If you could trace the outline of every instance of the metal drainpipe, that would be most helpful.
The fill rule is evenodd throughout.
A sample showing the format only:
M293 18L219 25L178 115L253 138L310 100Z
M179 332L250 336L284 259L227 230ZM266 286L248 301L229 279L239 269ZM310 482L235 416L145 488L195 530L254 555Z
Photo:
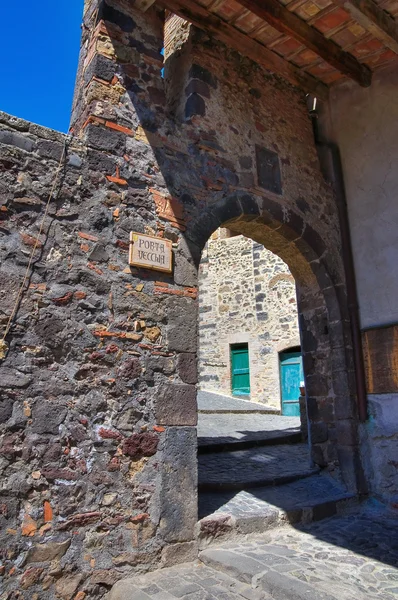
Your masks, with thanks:
M336 144L322 142L319 137L318 114L314 109L309 112L311 118L315 142L317 149L324 149L329 153L331 161L332 177L332 184L335 192L341 236L343 265L345 273L349 314L353 347L356 384L357 402L359 420L364 423L367 419L367 395L361 331L360 327L358 299L349 223L343 173L339 149Z

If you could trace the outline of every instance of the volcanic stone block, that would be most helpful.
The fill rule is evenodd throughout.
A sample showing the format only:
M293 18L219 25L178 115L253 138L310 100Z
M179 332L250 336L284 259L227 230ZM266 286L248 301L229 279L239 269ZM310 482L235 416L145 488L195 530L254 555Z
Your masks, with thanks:
M103 127L90 124L86 127L87 143L93 147L98 149L116 153L117 154L125 152L125 134Z
M197 363L197 359L196 354L190 353L182 353L178 355L177 362L177 367L178 373L180 377L184 383L192 384L196 384L198 380Z
M5 399L0 400L0 423L3 423L7 421L11 416L13 408L13 401L10 399L5 398Z
M0 143L15 146L19 148L28 152L32 152L35 148L36 144L33 140L17 133L10 131L5 131L1 130L0 133Z
M1 369L0 388L26 388L31 382L33 378L28 375L24 374L14 369L2 366Z
M196 391L195 386L183 384L165 384L160 387L156 403L156 419L159 424L166 425L197 425L197 410Z
M197 305L191 300L183 298L170 298L167 303L168 315L168 325L167 330L168 346L171 351L195 353L197 348Z
M162 468L162 479L160 503L160 529L165 540L169 542L181 542L193 540L194 535L194 528L197 521L197 468L196 449L197 441L195 428L176 428L172 427L167 430L165 441Z
M32 428L35 433L44 434L44 433L57 434L59 426L65 418L68 410L64 407L57 404L43 401L37 404L33 409L33 415L32 413L33 421Z
M196 265L200 263L200 252L198 248L192 244L188 244L187 240L181 238L175 258L174 279L176 284L187 286L197 286L197 277L198 277Z

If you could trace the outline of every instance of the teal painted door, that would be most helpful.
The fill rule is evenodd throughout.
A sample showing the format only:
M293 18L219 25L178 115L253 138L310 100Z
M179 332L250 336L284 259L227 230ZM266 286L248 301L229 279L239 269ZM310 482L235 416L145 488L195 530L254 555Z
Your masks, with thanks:
M282 414L286 416L299 416L300 414L299 400L300 392L299 387L304 378L303 374L302 357L300 352L286 352L280 354L280 374L281 388L282 410Z
M250 384L249 361L248 345L246 344L237 345L231 346L231 369L232 391L232 395L246 395L250 394Z

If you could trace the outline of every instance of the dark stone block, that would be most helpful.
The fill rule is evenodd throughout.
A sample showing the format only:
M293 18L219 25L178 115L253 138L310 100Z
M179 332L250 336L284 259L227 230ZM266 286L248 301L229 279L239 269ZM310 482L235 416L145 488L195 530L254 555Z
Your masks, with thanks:
M313 229L307 225L304 231L302 236L302 240L307 243L314 253L319 257L325 252L326 248L326 244L322 237Z
M85 72L84 77L85 83L88 84L94 76L106 81L110 82L115 75L116 63L113 61L100 54L96 54L94 58L93 58Z
M208 98L210 98L210 90L208 84L198 79L192 79L189 83L185 90L186 97L193 93L197 93L202 96Z
M328 428L326 424L322 422L318 423L310 423L311 442L314 444L322 443L328 440Z
M329 377L327 375L323 375L320 373L316 372L313 374L307 374L306 379L306 386L308 394L312 396L321 397L326 397L329 395L330 385Z
M239 201L243 209L243 214L246 215L259 215L260 211L259 206L256 199L249 195L239 196Z
M312 397L307 397L306 404L307 402L307 408L308 418L315 421L315 420L319 419L319 408L317 399Z
M200 252L198 248L192 244L189 244L185 238L180 238L179 245L175 256L174 279L176 284L191 287L196 286L198 281L197 266L200 261Z
M272 228L279 228L281 224L284 220L284 208L278 203L268 198L262 198L262 205L261 209L263 223Z
M119 27L124 32L130 33L135 29L136 25L133 19L129 16L109 5L103 0L101 3L99 8L97 20L104 20L109 22Z
M215 205L211 206L211 210L217 218L215 221L219 223L211 233L220 225L221 225L232 219L233 219L242 215L242 206L237 196L230 196L218 202Z
M17 147L28 152L32 152L36 146L35 142L29 138L23 135L16 133L12 131L8 131L0 130L0 143Z
M343 479L344 482L350 492L358 493L367 493L367 485L364 478L362 466L358 450L355 446L343 446L339 445L337 450L339 463Z
M311 452L311 457L315 464L321 467L326 467L328 463L327 459L325 457L325 453L322 445L320 444L314 444L312 441Z
M161 106L165 104L166 98L164 90L154 87L148 87L147 90L151 102L156 105L161 105Z
M189 97L186 102L185 109L185 119L189 119L193 116L197 115L201 116L205 116L206 110L205 102L202 97L196 93L192 93Z
M246 188L253 188L255 184L254 177L253 173L249 172L242 172L244 173L239 173L238 177L240 186Z
M86 129L86 136L87 144L95 148L119 154L123 154L125 150L126 140L126 135L120 132L115 131L105 127L89 124Z
M244 169L251 169L253 165L252 157L250 156L241 156L243 157L239 157L239 163L241 168Z
M190 69L189 74L190 79L198 79L206 83L215 89L217 86L217 78L213 75L206 69L197 64L193 64Z
M59 404L48 402L39 401L34 407L32 411L32 432L42 434L48 433L53 434L58 434L59 430L59 426L64 420L67 413L67 409Z
M39 155L45 158L53 159L59 162L64 152L64 146L58 142L56 142L49 140L41 140L38 142L37 149Z
M346 446L355 446L358 442L358 438L357 425L355 421L351 419L347 419L345 420L341 420L336 422L336 426L337 440L339 444Z
M197 364L197 359L196 354L190 353L182 353L178 355L177 362L177 366L178 374L181 379L184 383L192 384L196 384L198 379Z
M357 414L356 400L356 396L348 396L336 396L334 400L334 404L335 414L336 419L347 419L354 418Z
M106 252L105 247L101 244L96 244L90 254L89 257L90 260L96 262L107 262L109 259L108 253Z
M0 423L4 423L5 422L11 417L13 408L13 401L10 399L0 399Z
M268 320L269 316L267 312L258 312L256 316L258 321L262 321L263 322Z
M32 381L32 377L23 373L12 368L1 366L0 383L0 388L27 388Z
M258 181L258 185L263 188L277 194L282 194L282 186L279 159L278 155L274 152L256 145L256 157Z
M195 302L191 300L183 298L170 298L167 304L168 312L167 310L168 322L167 331L168 347L170 351L185 352L190 352L195 353L197 348L197 307Z
M87 155L87 166L91 169L106 174L111 174L115 172L116 166L116 160L104 153L94 150L89 149Z
M193 385L181 384L174 384L164 384L159 388L156 403L155 413L157 422L163 425L196 425L197 421L197 411L196 390Z
M183 542L193 539L195 525L197 521L197 463L196 450L197 444L196 429L192 427L172 427L167 430L164 444L163 461L161 468L160 525L160 529L163 539L169 542Z

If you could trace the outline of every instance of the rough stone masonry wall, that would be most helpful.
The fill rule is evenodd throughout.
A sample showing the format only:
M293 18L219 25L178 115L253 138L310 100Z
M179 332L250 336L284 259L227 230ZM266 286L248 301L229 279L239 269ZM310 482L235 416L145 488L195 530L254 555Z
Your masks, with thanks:
M340 242L333 194L321 175L302 93L193 29L186 44L170 57L165 81L162 77L163 15L155 6L142 14L128 0L86 1L81 52L72 125L74 133L37 249L31 276L7 341L10 349L0 365L0 519L1 575L4 598L84 600L102 597L113 582L129 573L192 558L195 554L194 528L197 518L196 477L196 422L197 268L204 243L222 223L229 222L283 257L299 284L299 304L314 459L345 479L351 489L359 486L355 414L349 381L351 370L344 281L339 250ZM4 328L23 278L66 137L2 113L0 125L0 253L1 324ZM130 230L169 238L174 244L174 271L172 276L127 267ZM279 156L282 178L282 195L267 192L256 184L255 143L273 149ZM182 92L173 112L165 100L170 87L171 62L181 64L176 85Z
M279 352L294 346L300 346L295 284L294 279L285 263L277 256L260 245L243 236L223 237L223 230L219 230L210 239L203 252L199 273L199 355L198 362L199 384L201 389L231 395L230 345L238 343L248 343L250 375L250 400L261 402L279 411L281 407L279 365Z

